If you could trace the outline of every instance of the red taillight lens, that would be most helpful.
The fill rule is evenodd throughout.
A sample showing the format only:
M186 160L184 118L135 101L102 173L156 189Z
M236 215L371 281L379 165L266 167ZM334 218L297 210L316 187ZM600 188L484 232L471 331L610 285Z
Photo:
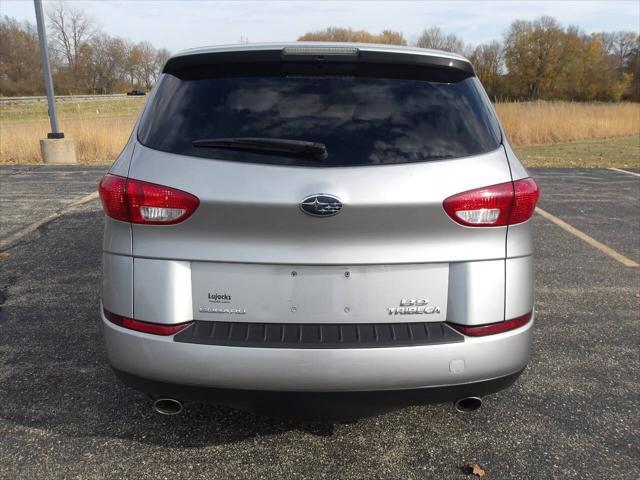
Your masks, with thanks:
M186 322L178 324L170 325L159 324L147 322L143 322L115 314L106 310L104 310L105 317L110 321L115 324L122 327L141 332L146 333L165 336L172 335L188 327L193 322Z
M505 332L519 328L527 324L532 319L532 312L531 312L519 317L501 322L490 324L474 326L469 326L449 323L450 326L465 335L475 337L491 335Z
M115 219L140 224L165 225L175 224L183 221L191 215L197 208L199 204L199 199L193 195L180 190L164 186L107 174L100 182L99 191L105 213Z
M454 195L444 200L443 207L447 214L456 222L466 226L476 227L497 226L505 226L524 222L532 217L539 195L539 190L535 181L531 178L524 179L471 190Z
M538 201L540 193L539 187L533 178L526 178L514 182L514 200L509 222L509 224L516 224L524 222L531 218L534 213L536 205Z
M127 180L122 177L106 174L101 180L99 184L99 193L104 210L107 215L115 219L123 221L130 221L129 212L127 203L126 184Z
M132 223L155 224L173 224L183 221L195 211L199 204L198 198L186 192L168 187L129 179L127 185L127 194L131 219Z
M513 184L509 182L463 192L452 196L444 200L443 206L448 215L457 222L466 226L503 226L508 224L513 198Z

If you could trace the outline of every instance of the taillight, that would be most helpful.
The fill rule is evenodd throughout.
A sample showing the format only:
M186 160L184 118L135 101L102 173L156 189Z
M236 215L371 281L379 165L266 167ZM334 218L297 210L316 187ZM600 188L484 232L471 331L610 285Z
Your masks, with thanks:
M99 184L99 194L105 213L112 218L123 221L130 221L127 201L126 188L126 179L122 177L106 174L101 180Z
M450 326L465 335L475 337L491 335L505 332L519 328L527 324L532 319L532 312L525 314L525 315L504 321L490 324L471 326L449 323Z
M169 187L107 174L102 179L99 186L100 196L105 213L115 219L139 224L166 225L179 223L189 217L197 208L199 204L199 199L193 195L183 191Z
M105 308L104 313L106 318L113 323L121 327L145 333L165 336L172 335L188 327L193 322L185 322L183 323L170 325L145 322L118 315L108 311Z
M443 207L447 214L455 221L463 225L472 227L503 226L521 223L531 218L534 212L539 196L539 189L533 178L526 178L513 182L509 182L467 191L451 196L444 200Z
M514 182L514 202L511 212L509 224L515 224L524 222L531 218L535 210L535 208L539 198L540 192L537 184L533 178L526 178Z

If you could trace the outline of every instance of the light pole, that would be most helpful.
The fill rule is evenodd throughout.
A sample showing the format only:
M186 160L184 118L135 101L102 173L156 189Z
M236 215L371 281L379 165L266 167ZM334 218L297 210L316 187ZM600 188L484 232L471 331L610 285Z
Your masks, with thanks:
M58 123L52 78L49 59L42 3L42 0L34 0L39 44L41 59L43 73L48 105L48 113L50 120L51 128L51 132L47 134L47 139L40 139L41 154L44 163L76 163L75 146L72 140L64 138L64 133L60 131Z
M57 115L52 78L49 59L47 42L42 3L42 0L34 0L37 25L38 36L42 67L48 104L48 110L51 126L51 133L48 134L48 138L64 138L64 133L60 132L57 119Z

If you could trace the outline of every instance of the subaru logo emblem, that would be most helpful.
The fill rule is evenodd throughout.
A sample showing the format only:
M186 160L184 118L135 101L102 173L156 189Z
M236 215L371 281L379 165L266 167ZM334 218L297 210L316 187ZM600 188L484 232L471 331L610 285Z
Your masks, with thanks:
M342 210L343 205L337 197L327 194L315 194L304 198L300 204L300 207L303 212L311 216L324 217L332 216L337 214Z

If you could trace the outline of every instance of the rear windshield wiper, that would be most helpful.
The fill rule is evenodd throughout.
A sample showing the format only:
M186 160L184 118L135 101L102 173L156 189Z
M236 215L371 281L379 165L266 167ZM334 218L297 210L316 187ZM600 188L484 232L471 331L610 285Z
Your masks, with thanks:
M321 143L287 139L252 137L238 137L234 138L220 138L193 140L192 144L194 147L209 148L214 148L249 151L262 154L272 154L302 158L307 158L317 160L323 160L327 158L327 150L325 145Z

